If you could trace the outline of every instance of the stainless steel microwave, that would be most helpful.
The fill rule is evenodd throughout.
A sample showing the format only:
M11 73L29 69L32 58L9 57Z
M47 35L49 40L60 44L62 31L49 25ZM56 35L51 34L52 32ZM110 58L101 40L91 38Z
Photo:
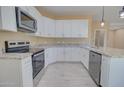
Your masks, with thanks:
M18 7L16 7L16 13L17 27L19 31L21 31L25 32L34 33L37 31L37 22L29 13L22 9Z

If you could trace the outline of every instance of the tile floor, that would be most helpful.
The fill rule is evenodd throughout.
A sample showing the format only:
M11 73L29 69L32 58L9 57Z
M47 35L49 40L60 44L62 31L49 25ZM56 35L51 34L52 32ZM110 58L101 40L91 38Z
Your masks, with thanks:
M60 62L49 65L46 69L45 72L40 81L38 85L38 87L96 87L96 85L93 81L89 75L87 71L84 67L80 62L73 63L63 62L58 63Z

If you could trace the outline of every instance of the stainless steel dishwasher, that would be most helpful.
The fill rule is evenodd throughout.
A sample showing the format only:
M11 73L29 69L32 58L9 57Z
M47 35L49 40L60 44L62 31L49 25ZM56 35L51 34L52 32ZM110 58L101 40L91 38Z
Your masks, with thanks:
M102 55L96 52L92 51L90 51L89 59L90 57L89 62L89 72L92 78L97 85L100 86L100 82L101 70L101 63Z

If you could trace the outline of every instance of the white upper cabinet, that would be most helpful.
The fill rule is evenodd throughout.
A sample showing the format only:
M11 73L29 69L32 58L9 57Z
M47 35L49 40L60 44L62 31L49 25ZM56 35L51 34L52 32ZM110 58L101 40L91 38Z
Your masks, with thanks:
M88 36L88 20L84 20L80 19L76 20L77 19L69 20L55 20L41 15L41 14L35 7L31 6L19 6L20 8L28 13L35 19L36 19L37 23L37 32L34 34L33 32L33 35L37 36L48 37L53 37L70 38L87 38ZM0 9L0 29L3 30L8 31L12 31L17 32L16 16L15 7L10 6L6 7L8 6L1 6Z
M56 37L64 37L64 31L63 33L64 29L64 20L56 20L55 31L56 29L55 33Z
M42 34L40 35L47 37L55 37L55 20L54 20L50 18L42 16L44 17L42 17L43 27Z
M71 33L72 27L71 22L73 21L69 20L64 20L63 25L64 23L64 31L63 29L64 33L64 37L71 37L72 31Z
M72 20L72 37L80 37L81 32L80 27L80 20Z
M48 32L49 28L48 27L49 23L49 19L48 18L43 16L42 20L43 24L43 30L41 35L46 37L47 35L48 37Z
M88 20L72 20L72 37L81 37L79 38L83 37L87 38L88 36Z
M56 20L56 37L60 37L71 38L85 38L83 37L87 38L88 36L88 20L84 20L78 19L80 20Z
M48 36L51 37L55 37L55 20L48 18Z
M17 30L16 24L16 20L15 7L11 6L1 6L0 9L0 29L3 30L16 32Z
M81 37L83 37L87 38L88 36L88 20L80 20L80 25Z

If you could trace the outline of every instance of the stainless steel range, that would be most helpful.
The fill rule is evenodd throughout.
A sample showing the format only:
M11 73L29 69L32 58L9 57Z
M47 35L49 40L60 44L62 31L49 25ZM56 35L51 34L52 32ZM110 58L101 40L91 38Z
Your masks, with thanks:
M31 52L30 49L29 45L30 47L30 42L16 41L5 41L5 49L6 53L24 53ZM44 56L44 50L43 49L39 51L35 51L34 53L34 50L32 56L32 60L33 74L33 78L35 78L40 71L44 68L44 61L45 63Z

